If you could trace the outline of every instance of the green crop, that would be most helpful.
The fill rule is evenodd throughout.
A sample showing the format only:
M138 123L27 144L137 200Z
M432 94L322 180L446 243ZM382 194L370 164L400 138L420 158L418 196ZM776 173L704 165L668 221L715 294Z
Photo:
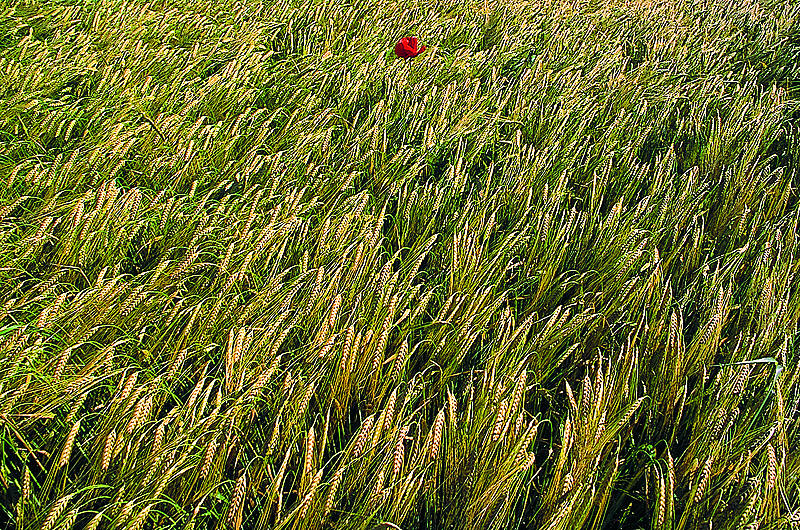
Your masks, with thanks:
M424 1L352 0L9 0L0 5L0 518L16 529L550 529L780 529L800 526L800 368L798 362L800 307L800 4L792 0ZM392 50L398 39L414 34L427 50L412 60L397 59Z

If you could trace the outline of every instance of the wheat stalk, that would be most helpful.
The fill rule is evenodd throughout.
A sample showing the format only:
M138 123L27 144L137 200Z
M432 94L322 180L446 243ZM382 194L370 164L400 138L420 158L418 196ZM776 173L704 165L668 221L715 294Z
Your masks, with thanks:
M304 457L304 463L301 478L301 483L310 480L310 474L313 467L315 442L315 432L313 428L308 430L306 439L306 443Z
M67 435L66 440L58 461L57 468L59 469L65 466L69 461L75 440L80 426L81 421L80 419L74 423Z
M320 482L323 470L321 468L315 475L311 481L309 492L305 495L300 504L298 519L302 521L305 517L309 507L313 500Z
M694 492L692 499L695 504L697 504L702 500L710 475L711 468L714 459L713 456L709 456L705 462L695 485Z
M365 419L360 428L358 436L354 440L352 448L352 458L355 459L360 456L369 434L372 429L375 419L375 415L370 415ZM375 429L379 431L381 429Z
M410 425L405 425L400 430L398 436L398 440L394 448L392 461L393 465L392 468L391 483L394 483L403 466L404 458L404 445L405 439L410 428Z
M508 403L505 399L500 405L497 412L491 436L491 441L495 442L498 441L504 430L505 425L506 415L508 411Z
M64 511L72 498L76 494L68 494L59 499L53 506L49 512L42 526L42 530L52 530L54 527L57 520Z
M217 451L218 445L217 437L213 437L209 442L206 448L201 465L199 472L199 476L201 480L205 478L208 474L210 470L212 463Z
M102 521L103 517L103 512L98 512L87 524L84 530L96 530L99 526Z
M773 489L776 485L778 466L775 451L771 443L767 443L766 447L768 460L766 489L769 491Z
M237 479L231 499L231 500L226 521L227 525L237 530L241 527L242 521L243 500L247 489L247 477L246 473L242 473L242 475Z
M329 489L324 508L322 517L327 518L332 511L336 496L345 468L340 466L334 474Z
M435 418L432 432L433 432L428 451L429 457L431 461L435 461L439 451L441 440L442 431L444 423L445 414L445 410L443 407Z

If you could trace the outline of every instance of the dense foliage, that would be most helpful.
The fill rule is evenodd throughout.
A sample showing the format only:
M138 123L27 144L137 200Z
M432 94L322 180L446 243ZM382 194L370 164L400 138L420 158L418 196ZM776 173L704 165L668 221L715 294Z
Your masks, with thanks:
M357 0L13 0L0 6L0 514L9 528L562 529L595 528L784 528L800 526L799 209L800 163L800 3L788 0L419 1ZM395 58L392 46L404 35L416 35L427 51L412 60Z

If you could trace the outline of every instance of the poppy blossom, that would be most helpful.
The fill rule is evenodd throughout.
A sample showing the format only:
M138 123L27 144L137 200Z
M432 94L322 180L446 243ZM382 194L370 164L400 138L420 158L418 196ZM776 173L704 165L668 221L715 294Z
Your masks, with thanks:
M413 58L425 51L426 47L424 45L418 48L418 39L415 37L403 37L395 46L394 51L397 56L403 58Z

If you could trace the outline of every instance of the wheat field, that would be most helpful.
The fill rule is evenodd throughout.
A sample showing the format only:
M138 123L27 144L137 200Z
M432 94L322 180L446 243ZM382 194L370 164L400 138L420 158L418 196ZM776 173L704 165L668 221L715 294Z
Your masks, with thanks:
M8 529L670 529L780 529L800 527L800 369L798 365L800 287L800 3L788 0L408 0L8 0L0 4L0 519ZM410 34L428 49L413 60L394 57L393 44Z

